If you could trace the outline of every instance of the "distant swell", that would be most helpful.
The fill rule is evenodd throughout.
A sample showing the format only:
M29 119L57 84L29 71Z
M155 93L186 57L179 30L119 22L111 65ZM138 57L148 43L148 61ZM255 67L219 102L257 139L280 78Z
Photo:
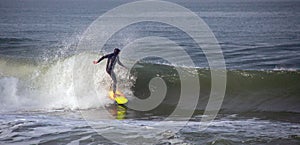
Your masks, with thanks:
M5 43L3 44L7 43L9 44L16 43L20 43L25 42L38 41L36 40L35 40L27 38L0 38L0 43Z

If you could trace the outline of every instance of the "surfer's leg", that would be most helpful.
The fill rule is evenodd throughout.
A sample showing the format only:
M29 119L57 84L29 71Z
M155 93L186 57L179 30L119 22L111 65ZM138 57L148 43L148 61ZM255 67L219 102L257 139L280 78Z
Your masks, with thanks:
M112 71L111 70L110 75L113 81L113 91L115 95L116 90L117 80L114 72Z

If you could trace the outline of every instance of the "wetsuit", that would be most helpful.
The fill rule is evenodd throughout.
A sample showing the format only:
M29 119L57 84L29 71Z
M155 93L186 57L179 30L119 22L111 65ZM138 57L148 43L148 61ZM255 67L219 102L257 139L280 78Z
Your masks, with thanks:
M114 70L114 65L115 67L116 62L118 62L118 64L124 67L126 67L120 62L118 54L112 53L107 55L106 55L100 58L97 62L98 63L104 59L107 58L106 72L109 74L113 81L113 91L115 95L116 90L117 80L115 74L113 70Z

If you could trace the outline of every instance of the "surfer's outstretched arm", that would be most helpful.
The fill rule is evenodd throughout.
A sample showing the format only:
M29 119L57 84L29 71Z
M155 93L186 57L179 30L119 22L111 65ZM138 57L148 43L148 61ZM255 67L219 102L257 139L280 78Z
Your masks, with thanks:
M109 53L108 55L103 56L99 59L97 61L93 61L94 64L97 64L98 63L104 59L109 57Z

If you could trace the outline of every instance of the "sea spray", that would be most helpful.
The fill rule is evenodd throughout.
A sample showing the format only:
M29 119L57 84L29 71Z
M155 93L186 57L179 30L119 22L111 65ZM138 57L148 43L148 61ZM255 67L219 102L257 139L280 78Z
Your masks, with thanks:
M99 54L83 53L82 54L74 55L63 58L47 63L43 62L37 63L34 61L14 60L9 60L1 59L1 65L3 69L0 70L0 82L1 110L5 111L11 106L13 110L19 110L45 109L49 110L54 109L79 109L96 108L113 102L106 97L111 84L111 79L105 71L106 62L103 62L97 65L92 64L93 60L98 58ZM130 90L132 83L129 82L128 71L116 66L116 70L119 82L118 84L119 88L127 94L132 94ZM86 95L84 96L78 96L74 90L74 74L78 75L82 81L80 84L80 90L78 90ZM76 61L80 67L74 67L75 60L77 60L81 58L80 62ZM92 90L97 90L95 94L88 93ZM16 68L24 68L22 67L29 68L24 70Z

